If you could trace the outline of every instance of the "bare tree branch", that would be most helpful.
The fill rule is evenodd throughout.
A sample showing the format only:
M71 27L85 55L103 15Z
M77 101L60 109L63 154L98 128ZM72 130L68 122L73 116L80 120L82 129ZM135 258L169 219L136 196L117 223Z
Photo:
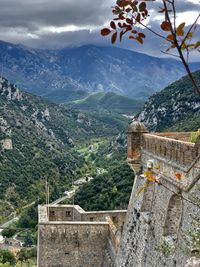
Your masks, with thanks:
M169 23L170 27L171 34L172 34L174 39L174 43L180 56L180 58L186 70L191 81L192 82L194 91L200 96L200 89L197 85L195 80L194 79L189 67L186 61L182 52L181 46L179 44L177 40L177 38L176 33L174 28L173 30L172 24L170 19L169 14L167 10L167 5L165 0L163 0L163 6L164 4L166 18ZM173 7L174 8L175 8L174 4Z
M193 28L197 23L198 19L200 18L200 14L199 14L194 22L189 29L186 35L181 44L181 47L183 45L188 37L189 33L191 32Z

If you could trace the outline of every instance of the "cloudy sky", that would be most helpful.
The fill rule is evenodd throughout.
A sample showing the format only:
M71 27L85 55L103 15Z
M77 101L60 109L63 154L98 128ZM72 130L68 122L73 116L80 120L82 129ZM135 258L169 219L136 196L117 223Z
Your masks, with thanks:
M16 43L20 43L28 46L42 48L58 48L70 46L78 46L86 44L110 45L110 39L101 37L99 33L101 28L108 24L109 20L112 18L111 7L115 4L115 0L0 0L0 40ZM188 25L192 23L194 19L200 11L200 0L175 0L177 6L178 16L178 21L182 22L186 21ZM142 46L130 41L125 40L120 44L116 44L122 47L155 55L158 55L158 46L160 50L165 49L165 44L155 38L149 33L147 43ZM153 10L153 16L149 24L153 29L159 29L160 17L157 12ZM153 3L153 8L160 5L160 0Z

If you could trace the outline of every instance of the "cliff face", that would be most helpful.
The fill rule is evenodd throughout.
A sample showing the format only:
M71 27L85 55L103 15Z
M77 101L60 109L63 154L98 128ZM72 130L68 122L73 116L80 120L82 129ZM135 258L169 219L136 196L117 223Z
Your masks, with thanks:
M183 77L183 78L167 87L163 90L157 93L150 97L143 110L139 115L138 119L147 126L149 130L156 131L161 131L165 130L178 131L197 130L200 124L200 97L194 93L191 83L187 76ZM200 71L194 72L194 78L200 86Z

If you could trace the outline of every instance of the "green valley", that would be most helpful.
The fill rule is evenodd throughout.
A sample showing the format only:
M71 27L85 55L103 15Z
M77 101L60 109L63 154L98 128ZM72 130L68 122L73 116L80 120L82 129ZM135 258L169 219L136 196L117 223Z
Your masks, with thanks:
M94 139L105 139L109 140L127 127L129 120L121 115L109 114L86 114L56 105L48 102L43 99L21 91L6 80L2 78L0 81L0 137L0 177L1 185L0 189L1 217L2 221L13 212L31 202L40 199L43 203L45 200L45 184L47 179L50 187L50 200L58 198L66 190L71 187L71 181L78 179L90 171L90 165L85 157L75 150L79 144L84 144Z
M103 93L105 92L100 92L98 93L94 93L82 99L70 102L67 105L75 109L93 112L100 112L100 113L104 112L123 114L127 114L132 115L142 110L144 103L144 101L140 100L136 100L111 92Z

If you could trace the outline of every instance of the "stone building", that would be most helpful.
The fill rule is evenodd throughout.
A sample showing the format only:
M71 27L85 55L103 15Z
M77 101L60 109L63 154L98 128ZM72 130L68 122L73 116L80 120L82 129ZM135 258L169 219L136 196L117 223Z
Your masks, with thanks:
M122 267L185 267L200 266L198 258L192 257L194 253L200 254L200 241L194 239L195 234L200 235L200 222L200 215L199 210L200 200L199 196L200 184L200 136L195 143L188 142L191 133L149 133L142 123L134 122L128 127L128 163L136 174L127 212L121 211L85 212L78 206L39 206L39 222L38 267L107 267L111 266Z
M115 266L114 264L118 250L123 226L126 215L126 210L116 211L86 212L78 206L66 205L49 205L47 206L39 206L38 244L38 267L103 267L110 267Z

